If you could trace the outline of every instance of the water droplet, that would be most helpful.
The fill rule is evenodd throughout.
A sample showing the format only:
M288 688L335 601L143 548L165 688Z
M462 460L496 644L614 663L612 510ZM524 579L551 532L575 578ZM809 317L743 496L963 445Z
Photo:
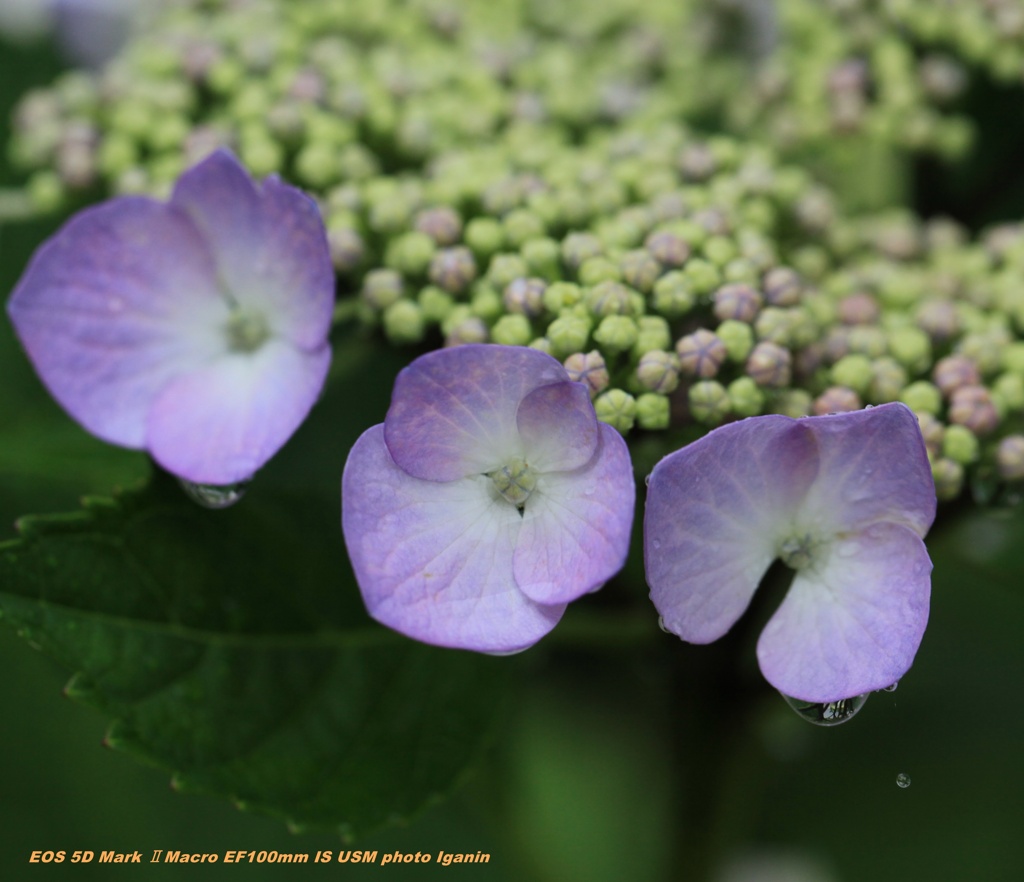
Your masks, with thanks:
M660 549L661 545L661 541L658 539L652 539L652 546L655 550Z
M651 478L651 474L649 474L645 476L644 481L645 486L649 486Z
M897 775L896 780L897 785L902 789L908 788L911 784L911 778L905 773L902 772Z
M780 693L792 709L803 719L820 726L834 726L846 722L854 717L866 703L870 693L854 696L850 698L824 703L811 702L791 697Z
M889 693L895 692L898 686L898 681L884 688L882 691Z
M672 634L673 633L670 629L666 624L663 617L659 615L658 620L658 625L661 630L666 633Z
M180 479L179 481L187 496L200 505L209 509L221 509L226 508L236 503L244 496L249 482L247 480L227 485L211 485L195 483Z

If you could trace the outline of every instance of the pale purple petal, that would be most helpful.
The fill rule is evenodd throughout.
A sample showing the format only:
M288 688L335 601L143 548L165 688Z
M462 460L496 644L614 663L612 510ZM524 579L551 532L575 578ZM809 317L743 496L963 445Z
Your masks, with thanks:
M334 276L324 229L317 207L310 197L272 177L257 186L229 151L221 149L182 175L175 187L170 203L186 212L209 243L221 277L224 296L241 308L259 311L269 322L271 334L281 336L303 349L317 349L329 331L333 306Z
M522 523L517 511L495 493L490 480L481 475L444 483L413 478L395 464L384 441L384 428L380 424L364 432L348 456L342 480L342 527L352 565L369 613L381 623L412 638L431 644L500 653L518 651L533 644L552 629L564 612L565 604L541 605L526 598L513 579L513 552Z
M387 446L395 462L411 476L433 481L447 481L491 471L513 457L525 454L515 418L522 399L537 388L569 380L563 365L544 353L529 348L478 344L436 351L418 358L398 375L384 426Z
M514 554L514 574L516 583L527 596L541 603L565 603L598 588L623 566L628 551L635 499L635 488L631 462L625 441L614 428L600 424L600 445L591 462L573 471L545 473L524 507L521 530Z
M517 428L523 444L526 459L531 466L541 472L559 471L576 469L590 462L599 442L598 421L586 386L580 383L564 382L541 387L530 392L522 401L516 415Z
M251 477L287 440L301 424L320 393L330 361L330 349L326 343L316 352L300 352L284 341L270 339L255 352L223 354L205 366L172 379L153 400L146 426L146 445L155 459L167 470L192 482L208 484L228 484Z
M652 600L667 628L689 642L708 643L724 635L743 613L764 574L777 553L777 546L798 515L800 502L819 470L815 444L804 422L780 416L765 416L728 424L660 461L650 476L644 522L645 567Z
M864 410L810 419L803 422L813 433L819 450L820 464L819 478L810 489L804 504L805 520L819 531L850 532L879 521L904 523L923 538L935 518L936 494L926 451L917 421L911 410L901 403L891 403Z
M909 669L922 638L928 618L931 564L924 544L914 530L902 524L878 523L857 533L836 539L825 558L808 569L798 572L784 601L765 628L758 643L759 664L766 679L783 693L805 701L830 702L885 687L899 680Z
M81 212L36 252L7 306L14 326L41 379L59 403L89 431L106 440L136 449L144 446L146 416L152 399L171 377L203 363L221 350L228 308L218 291L215 267L206 244L184 214L165 204L142 197L124 197Z

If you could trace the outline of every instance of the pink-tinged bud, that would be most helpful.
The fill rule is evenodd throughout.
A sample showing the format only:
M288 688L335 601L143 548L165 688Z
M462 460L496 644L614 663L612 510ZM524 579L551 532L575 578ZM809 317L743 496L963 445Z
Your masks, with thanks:
M671 231L664 230L651 232L645 240L645 246L647 250L662 266L670 268L679 268L685 264L691 253L690 247L686 240Z
M414 227L417 231L427 234L438 246L449 246L454 245L459 241L462 234L462 220L458 213L449 205L421 210L417 215L414 222Z
M1001 440L996 452L996 463L1000 476L1006 480L1019 480L1024 478L1024 435L1010 435Z
M644 389L663 394L669 394L677 388L679 380L679 360L675 354L661 350L652 350L641 357L636 369L636 379Z
M838 305L838 316L841 322L846 325L869 325L877 323L881 313L878 303L872 295L866 292L857 292L843 298Z
M860 398L855 391L847 387L839 386L831 386L815 399L813 407L814 414L819 416L836 413L854 412L861 409L862 405Z
M803 282L799 274L790 267L776 267L766 272L763 278L763 287L766 301L773 306L794 306L800 302L804 288Z
M999 423L999 416L989 391L986 387L977 385L959 387L952 394L948 415L950 422L965 426L980 437L995 431Z
M536 278L518 278L509 283L505 288L503 294L503 301L506 308L510 313L518 313L532 318L540 315L544 311L543 298L547 286L543 279Z
M955 306L952 302L945 300L933 300L923 304L916 314L917 324L936 342L941 342L951 339L961 330L961 322Z
M745 368L747 373L758 385L775 388L787 387L791 379L792 368L790 351L779 345L768 341L763 341L755 346L747 360Z
M676 345L676 351L679 357L680 372L696 377L707 378L715 376L727 357L728 353L725 345L717 335L707 329L700 329L681 338Z
M429 277L433 283L452 294L458 294L464 291L476 277L477 271L475 260L471 251L463 245L439 250L430 262Z
M592 398L607 388L610 380L609 373L604 359L600 352L594 350L588 353L576 353L568 357L563 363L572 381L584 383L588 388Z
M932 414L922 412L916 414L926 448L933 457L937 457L942 448L945 431L945 426Z
M760 293L750 285L739 283L725 284L714 293L714 314L722 321L732 319L748 323L752 322L763 304L763 299Z
M979 370L973 359L963 355L952 355L939 360L934 367L932 375L934 382L948 399L957 389L967 386L977 386L981 379Z

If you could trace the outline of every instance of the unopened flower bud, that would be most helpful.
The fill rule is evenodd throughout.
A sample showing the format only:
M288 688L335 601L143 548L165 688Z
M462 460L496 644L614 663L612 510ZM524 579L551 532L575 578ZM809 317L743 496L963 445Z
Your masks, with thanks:
M610 389L597 397L594 402L595 412L598 419L616 429L622 434L626 434L634 427L637 411L637 403L633 396L621 389Z
M572 353L580 351L587 343L592 327L592 322L587 318L571 315L563 315L552 321L547 330L547 337L550 341L552 354L558 357L564 357Z
M654 310L670 319L679 317L686 314L693 309L696 303L696 292L691 281L681 271L671 271L661 277L654 286L652 302Z
M1001 415L1012 412L1024 410L1024 378L1019 374L1007 372L996 378L992 385L992 396L997 408Z
M592 313L597 316L620 315L627 315L633 311L632 306L631 290L625 285L616 281L606 280L596 284L584 292L584 302Z
M669 427L670 419L670 403L668 398L664 395L653 392L649 392L639 395L636 399L636 419L640 428L648 430L663 430Z
M709 378L715 376L728 355L725 345L715 333L706 329L700 329L679 339L675 345L681 372L690 376Z
M701 423L708 425L717 425L731 412L731 402L728 392L722 384L714 380L701 380L690 387L688 391L688 397L690 412L694 419Z
M842 358L833 365L830 371L831 380L834 384L851 389L860 395L865 395L874 377L873 364L871 360L862 354L850 354ZM903 386L902 382L897 390Z
M794 338L794 331L799 319L798 313L795 309L769 306L761 311L756 318L754 325L755 332L758 338L785 346L791 344Z
M404 283L401 275L393 269L375 269L367 273L364 279L361 294L363 300L375 309L380 310L386 309L400 300L404 292Z
M336 271L343 274L354 271L362 262L365 255L365 245L363 239L357 231L349 227L328 228L327 235L332 262Z
M673 353L662 350L653 350L644 354L640 359L636 369L636 377L638 382L644 389L664 394L669 394L677 388L679 380L679 364L678 357Z
M932 462L932 473L935 484L937 498L941 501L948 501L957 497L963 488L964 478L964 469L962 465L948 458L940 457Z
M774 396L771 405L773 412L793 418L799 418L811 415L813 411L814 402L810 393L802 389L787 389Z
M566 236L561 247L563 262L571 269L578 270L586 260L603 255L603 247L599 239L594 234L583 232L574 232Z
M490 217L479 217L469 221L465 228L464 241L481 261L485 262L493 255L505 247L505 237L503 228L498 220Z
M916 373L926 370L931 361L931 341L928 335L921 329L914 327L905 327L892 331L888 336L888 344L889 354L902 364L912 373Z
M938 456L943 444L946 428L944 424L930 414L926 413L915 413L927 451L933 458Z
M995 430L999 423L999 416L990 392L982 385L960 387L952 393L948 414L950 422L965 426L979 436L984 436Z
M385 264L395 269L411 279L425 275L436 252L436 245L430 237L421 232L414 231L402 234L388 243L385 255Z
M978 459L980 448L978 439L972 431L963 425L954 424L947 427L944 433L941 449L942 455L962 465L969 465Z
M906 370L894 359L886 357L875 360L872 364L872 374L870 384L867 391L868 400L876 404L894 401L898 399L901 392L908 382L908 376Z
M838 305L837 312L839 320L845 325L869 325L876 324L880 318L881 312L879 305L873 296L866 292L856 292L841 299Z
M638 332L638 340L634 347L634 354L638 358L647 352L654 350L669 350L672 345L672 333L669 323L662 316L648 315L641 315L637 318Z
M510 282L505 288L503 294L503 302L506 309L511 313L519 313L532 318L540 315L543 311L543 297L547 284L541 279L520 277ZM580 347L571 347L569 351Z
M466 246L456 246L438 251L430 262L429 271L429 279L435 284L453 294L459 294L466 290L476 276L477 270L475 260L471 251Z
M426 235L438 246L451 246L458 242L462 233L462 220L458 213L448 205L421 210L414 218L414 230Z
M860 325L849 328L846 336L849 351L863 354L873 359L883 357L889 350L889 337L883 329L877 326ZM904 340L903 352L909 357L918 356L918 363L924 363L922 370L927 366L928 357L921 361L920 356L922 349L918 346L920 339L913 334L918 329L908 328L903 330L911 331L910 337ZM913 371L917 371L909 365ZM922 339L927 340L927 336ZM837 329L841 331L846 329Z
M769 341L764 341L757 344L746 361L745 371L759 386L779 388L789 385L791 378L791 369L792 365L790 352L783 347Z
M528 209L518 208L506 214L503 223L506 239L512 246L518 248L529 239L543 237L547 232L543 221L538 215Z
M454 323L446 323L445 346L449 347L458 345L488 342L489 334L486 324L480 318L470 315Z
M623 281L633 288L645 293L650 292L662 272L662 265L645 249L635 249L625 253L619 261L619 266Z
M419 305L409 300L402 299L392 304L383 311L383 325L385 334L390 342L397 345L415 344L421 341L425 333L425 318Z
M686 240L674 232L667 230L656 230L648 235L645 240L645 248L663 267L672 268L678 268L684 265L690 256L691 250Z
M528 318L521 314L502 315L491 329L491 337L493 342L501 345L526 346L533 338L533 331Z
M980 373L976 364L971 358L957 353L939 360L935 365L932 372L932 379L945 396L949 397L958 388L970 385L979 385L981 378Z
M421 308L425 320L430 323L440 324L447 318L455 304L452 295L437 286L427 285L417 294L417 301Z
M558 281L548 285L543 293L543 304L545 309L553 313L557 313L564 309L570 308L581 302L583 295L582 289L574 283Z
M854 390L843 386L831 386L814 400L813 411L816 415L822 415L855 411L861 409L862 404L860 398Z
M609 375L604 358L599 351L594 350L588 353L577 352L571 355L564 360L564 366L572 381L584 383L588 388L592 398L606 389L609 383Z
M766 397L760 387L748 375L735 379L727 388L731 409L734 414L741 417L747 417L762 414Z
M722 284L721 274L715 265L706 260L699 258L691 258L686 264L682 271L691 284L694 292L699 296L708 295Z
M498 253L491 258L486 275L487 282L495 288L502 291L515 280L529 275L529 269L524 259L518 253Z
M555 240L548 237L540 237L528 240L521 245L520 252L526 262L531 274L553 281L561 277L561 254L559 245Z
M1004 347L1001 356L1001 367L1005 370L1020 375L1024 375L1024 342L1014 342Z
M596 342L609 351L614 352L621 352L632 348L636 343L638 336L638 328L636 322L630 317L623 315L608 315L602 319L593 335Z
M996 451L996 463L1000 476L1005 480L1019 480L1024 478L1024 435L1008 435L1001 440Z
M948 340L955 336L961 329L960 319L954 304L946 300L932 300L923 304L917 312L916 317L917 323L935 342L940 343Z
M739 283L732 283L721 286L714 294L714 313L721 321L732 320L749 323L754 320L763 303L763 299L760 293L750 285Z
M622 276L618 264L607 257L601 255L585 259L576 271L580 284L587 286L592 286L604 281L621 281Z
M781 266L770 269L764 276L762 284L765 300L773 306L793 306L799 303L804 291L804 284L799 274L790 267Z
M740 321L730 319L720 323L715 332L724 345L729 359L734 362L741 363L747 359L754 345L754 336L750 325Z

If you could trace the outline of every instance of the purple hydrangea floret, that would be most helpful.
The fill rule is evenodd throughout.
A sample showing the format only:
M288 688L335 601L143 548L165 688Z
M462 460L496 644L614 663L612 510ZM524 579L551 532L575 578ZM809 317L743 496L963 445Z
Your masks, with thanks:
M370 614L384 625L426 643L493 653L515 652L531 646L555 626L570 601L597 589L622 567L627 554L636 491L628 449L617 431L597 421L586 385L571 381L562 365L544 353L527 348L480 344L436 351L420 357L398 375L386 421L365 431L350 452L342 480L342 527L354 571Z
M137 195L117 198L78 213L37 251L9 301L8 312L32 363L55 399L86 429L108 442L148 451L162 467L186 480L206 484L228 484L248 478L279 449L303 421L322 388L330 361L329 336L335 281L322 220L312 199L273 176L256 185L232 155L221 150L181 176L168 203Z
M922 540L935 517L936 495L923 440L914 414L902 404L894 403L860 411L798 420L772 414L731 423L661 460L650 477L644 524L645 566L652 599L666 628L691 643L709 643L723 636L744 612L769 565L778 558L796 571L787 595L760 635L756 653L765 678L782 693L810 702L833 702L894 684L911 666L928 621L931 563Z

